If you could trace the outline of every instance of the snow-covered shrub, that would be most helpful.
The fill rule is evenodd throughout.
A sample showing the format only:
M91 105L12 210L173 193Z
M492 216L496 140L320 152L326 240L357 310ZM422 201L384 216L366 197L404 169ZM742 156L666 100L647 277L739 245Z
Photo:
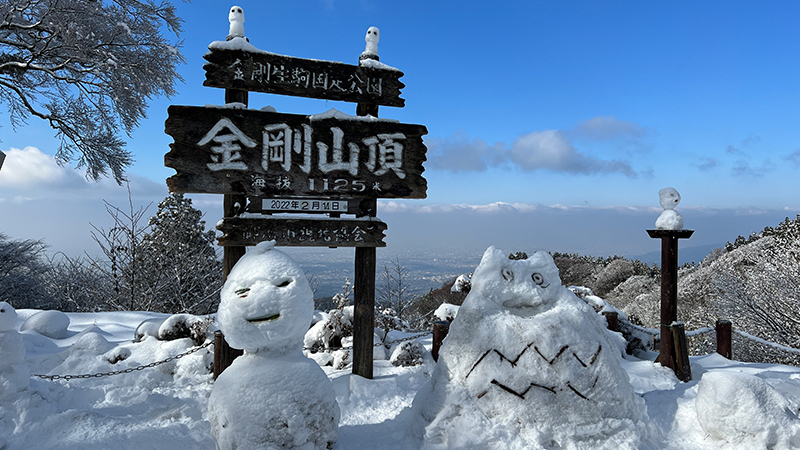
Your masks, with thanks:
M207 338L209 329L214 320L210 317L203 318L187 314L176 314L167 318L159 327L157 337L160 340L169 341L184 338L191 338L195 345L201 345Z
M390 359L391 364L395 366L402 366L404 367L420 365L423 361L424 347L418 341L406 341L395 345L392 347Z
M434 318L439 321L443 321L452 322L456 317L460 306L446 303L442 303L433 313Z
M472 273L468 274L463 274L458 276L453 284L451 288L451 293L462 293L467 294L471 288L471 279Z

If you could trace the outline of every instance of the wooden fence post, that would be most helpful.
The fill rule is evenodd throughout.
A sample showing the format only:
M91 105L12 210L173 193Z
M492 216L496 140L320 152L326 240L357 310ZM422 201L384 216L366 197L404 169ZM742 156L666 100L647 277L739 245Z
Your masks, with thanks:
M449 331L450 322L444 321L436 321L433 325L433 342L432 349L431 353L434 361L438 361L439 353L440 348L444 339L447 335Z
M682 381L687 382L692 379L691 369L686 336L683 322L676 321L670 325L675 353L675 365L674 370L677 377Z
M732 359L732 323L728 320L720 319L716 321L715 329L716 327L717 353L718 353L728 359Z
M232 348L227 344L221 331L216 331L214 334L214 356L213 379L216 380L221 373L228 367L231 365L234 359L243 354L242 350Z
M613 311L605 311L601 313L606 319L608 329L615 332L619 332L620 330L619 322L618 313Z

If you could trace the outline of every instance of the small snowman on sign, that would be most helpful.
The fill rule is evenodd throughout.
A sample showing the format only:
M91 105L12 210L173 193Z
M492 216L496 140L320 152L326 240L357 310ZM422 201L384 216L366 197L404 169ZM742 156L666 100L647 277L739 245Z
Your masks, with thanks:
M655 222L656 229L663 230L683 230L684 222L682 216L673 209L679 204L681 197L677 190L671 187L667 187L659 191L660 204L664 210Z
M380 38L380 30L376 27L370 26L367 31L365 37L366 46L363 54L370 54L378 56L378 45Z
M331 449L336 440L340 414L332 385L320 366L302 354L303 337L311 322L313 313L313 294L303 271L288 255L275 249L275 241L260 243L239 260L231 271L222 289L217 319L220 328L231 347L244 350L244 355L236 359L217 379L209 399L208 415L212 434L219 450L252 449L288 449L321 450Z
M244 37L244 25L245 19L243 9L239 6L232 6L230 10L228 19L230 23L229 32L227 39L230 40L236 37Z

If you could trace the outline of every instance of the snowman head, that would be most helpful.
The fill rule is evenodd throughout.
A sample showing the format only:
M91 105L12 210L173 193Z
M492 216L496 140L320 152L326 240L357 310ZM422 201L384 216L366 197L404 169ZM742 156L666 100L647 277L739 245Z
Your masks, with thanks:
M229 13L229 22L234 23L243 24L245 21L243 10L240 6L232 6Z
M5 332L13 330L15 326L16 322L17 314L15 310L11 305L6 302L0 302L0 332Z
M667 187L659 191L659 198L660 204L664 210L672 210L680 203L681 197L677 190L671 187Z
M283 351L301 347L303 338L311 322L313 313L313 294L303 271L288 255L274 248L274 241L260 243L239 260L231 271L222 289L217 321L228 342L232 347L252 352L260 350Z
M555 300L562 287L557 268L551 256L545 252L537 252L525 259L511 259L502 251L490 246L484 254L472 277L472 289L469 297L476 297L473 301L482 303L476 307L487 311L501 309L517 315L529 316ZM473 303L468 296L464 304Z
M367 31L365 38L365 42L377 44L379 42L380 38L380 32L378 28L373 26L370 26Z

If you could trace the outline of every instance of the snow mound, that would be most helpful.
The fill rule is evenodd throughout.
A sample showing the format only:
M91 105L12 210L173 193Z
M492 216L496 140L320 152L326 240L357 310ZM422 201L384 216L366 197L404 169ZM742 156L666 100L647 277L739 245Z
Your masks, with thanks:
M757 448L800 448L800 421L792 410L789 402L765 381L751 374L712 372L703 374L698 386L697 396L695 405L699 424L706 433L714 439L737 445L736 448L748 449Z
M452 322L456 317L458 313L459 306L446 303L443 303L434 311L433 316L439 321L443 321Z
M62 339L68 337L68 333L67 329L70 324L70 319L65 313L55 310L39 311L28 318L21 326L19 331L25 331L32 330L46 337L54 339Z

